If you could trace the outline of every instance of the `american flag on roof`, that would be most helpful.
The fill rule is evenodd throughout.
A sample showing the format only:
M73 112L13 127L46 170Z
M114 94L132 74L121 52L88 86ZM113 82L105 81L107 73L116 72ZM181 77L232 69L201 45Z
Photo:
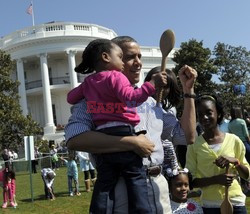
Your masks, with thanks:
M27 9L26 12L27 14L32 15L33 9L32 2Z

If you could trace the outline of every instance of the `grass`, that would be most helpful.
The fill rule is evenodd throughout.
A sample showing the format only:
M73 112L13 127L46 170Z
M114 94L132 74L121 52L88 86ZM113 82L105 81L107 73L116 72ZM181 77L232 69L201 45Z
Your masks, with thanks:
M55 171L57 175L54 181L54 189L56 200L52 201L45 199L43 182L40 173L32 174L33 198L33 203L31 200L30 174L22 172L16 174L16 198L18 205L16 209L10 208L4 209L0 208L1 212L0 213L5 213L32 214L48 214L52 213L59 214L79 214L77 213L87 214L89 209L89 205L91 197L91 193L85 192L85 187L84 182L83 173L79 171L79 180L81 196L70 197L68 192L66 171L66 167L61 167L60 170ZM1 193L0 195L0 201L3 201Z
M84 184L83 173L79 171L79 179L81 196L68 197L68 192L67 183L66 168L61 166L60 170L56 171L57 175L54 182L54 189L56 197L55 201L46 200L44 196L44 191L43 182L40 173L32 174L33 194L33 202L31 201L30 178L30 174L22 172L16 174L16 182L17 188L16 197L18 205L16 209L12 208L2 209L0 213L9 214L9 213L24 214L51 214L49 213L58 214L87 214L89 209L89 205L91 197L91 193L85 192L85 188ZM247 197L246 205L249 212L250 212L250 197ZM3 201L1 193L0 195L0 201Z

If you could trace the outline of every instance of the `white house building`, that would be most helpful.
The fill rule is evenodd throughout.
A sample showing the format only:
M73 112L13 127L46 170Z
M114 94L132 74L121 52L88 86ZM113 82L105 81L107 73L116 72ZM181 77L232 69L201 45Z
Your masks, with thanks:
M24 115L30 114L34 120L38 122L44 129L44 138L49 140L58 138L64 135L63 131L58 131L58 127L64 126L67 122L70 115L70 106L66 100L66 96L69 90L75 87L84 80L84 75L78 74L74 71L75 66L80 63L82 52L89 42L97 38L101 38L112 39L118 35L112 30L101 26L91 24L68 22L52 22L44 24L30 27L12 33L0 39L0 49L6 51L16 63L16 69L13 73L14 78L18 79L20 83L19 89L20 101L20 105ZM141 75L141 84L147 72L152 68L161 64L161 53L159 47L148 47L142 46L141 48L143 65ZM167 68L172 68L176 64L171 60L174 50L170 54L167 63Z

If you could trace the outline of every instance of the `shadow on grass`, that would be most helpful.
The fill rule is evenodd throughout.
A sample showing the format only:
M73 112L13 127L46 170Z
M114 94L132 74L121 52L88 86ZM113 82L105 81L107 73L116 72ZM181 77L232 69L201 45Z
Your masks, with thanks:
M56 199L58 197L69 197L69 193L64 191L62 192L56 192L55 195ZM45 196L46 195L38 195L40 196L36 196L34 199L34 201L40 201L47 200ZM27 199L22 199L18 201L25 202L31 202L31 198L25 198Z

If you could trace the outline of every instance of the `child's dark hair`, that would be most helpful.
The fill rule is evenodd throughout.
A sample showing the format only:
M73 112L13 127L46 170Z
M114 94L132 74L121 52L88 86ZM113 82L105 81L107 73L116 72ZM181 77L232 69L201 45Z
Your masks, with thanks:
M174 180L178 175L182 174L187 175L189 183L189 189L191 190L193 189L192 180L192 178L193 180L192 175L188 169L184 168L185 169L178 169L178 173L175 175L171 174L173 175L170 176L166 174L165 176L168 181L169 187L170 190L171 188L173 178Z
M166 99L163 106L165 110L167 110L175 106L175 107L179 104L180 100L180 90L178 85L176 76L172 70L166 69L167 77L167 86L169 89L169 93L166 98L167 99L169 104L167 106L166 102L167 104ZM162 71L160 66L156 66L158 67L155 67L149 71L144 81L145 82L149 81L151 80L153 75Z
M9 169L8 168L5 172L5 179L9 178L14 179L15 179L15 172L13 170Z
M241 119L243 118L242 113L242 109L239 107L232 107L230 110L231 117L231 121L230 122L238 118L242 118Z
M106 39L98 39L91 41L87 46L83 52L82 57L82 61L75 69L76 72L79 73L85 74L94 72L96 65L101 59L102 53L105 52L109 54L111 49L112 49L115 44L115 43L110 40Z
M212 101L215 105L217 112L218 116L217 120L217 124L221 124L222 120L223 122L224 112L224 107L220 99L218 99L218 97L214 94L209 93L205 93L200 95L197 97L195 104L196 102L196 106L197 108L199 104L205 100L207 100Z
M76 154L75 150L68 150L68 156L72 156L73 160L77 159L76 158Z

